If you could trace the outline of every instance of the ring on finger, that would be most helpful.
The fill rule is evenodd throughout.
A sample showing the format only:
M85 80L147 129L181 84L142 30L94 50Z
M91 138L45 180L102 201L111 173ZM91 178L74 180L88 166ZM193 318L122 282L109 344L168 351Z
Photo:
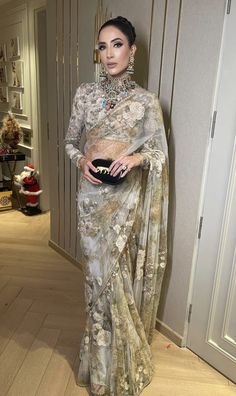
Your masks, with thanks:
M124 164L122 167L122 170L126 170L127 168L126 164L125 166Z

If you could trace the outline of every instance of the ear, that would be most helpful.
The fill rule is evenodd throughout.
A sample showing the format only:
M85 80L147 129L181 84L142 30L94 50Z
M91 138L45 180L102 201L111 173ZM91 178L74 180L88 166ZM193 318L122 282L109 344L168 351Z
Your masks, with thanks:
M131 55L133 55L134 56L136 52L137 48L135 44L134 43L131 47Z

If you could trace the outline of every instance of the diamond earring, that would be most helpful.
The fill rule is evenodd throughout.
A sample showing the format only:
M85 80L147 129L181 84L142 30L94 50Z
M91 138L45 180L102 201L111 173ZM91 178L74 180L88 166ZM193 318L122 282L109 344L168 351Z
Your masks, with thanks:
M99 76L101 80L104 80L107 76L107 72L104 67L103 64L100 64L100 71Z
M132 54L129 59L129 63L127 69L127 73L132 75L133 73L134 75L134 57Z

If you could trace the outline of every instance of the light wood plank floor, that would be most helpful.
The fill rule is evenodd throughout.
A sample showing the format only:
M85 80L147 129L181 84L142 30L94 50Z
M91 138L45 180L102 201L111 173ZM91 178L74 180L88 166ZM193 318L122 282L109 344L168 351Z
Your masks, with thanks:
M0 213L0 379L0 396L86 396L89 392L84 388L79 388L74 381L78 366L78 352L81 335L85 320L83 292L83 278L80 271L48 246L49 230L49 214L44 214L33 217L26 217L21 213L14 210ZM236 386L186 348L180 348L160 333L156 331L152 348L156 370L155 376L151 384L143 391L142 396L227 396L236 395Z

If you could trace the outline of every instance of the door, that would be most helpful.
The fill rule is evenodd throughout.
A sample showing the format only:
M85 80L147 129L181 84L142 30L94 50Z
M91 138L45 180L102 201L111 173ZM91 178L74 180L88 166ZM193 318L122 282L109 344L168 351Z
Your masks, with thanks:
M192 312L188 330L187 347L196 353L231 380L236 382L236 146L235 142L236 130L236 53L235 48L236 26L236 0L232 0L230 12L226 16L218 83L218 90L216 102L215 132L211 144L202 215L203 220L197 255L192 298Z

